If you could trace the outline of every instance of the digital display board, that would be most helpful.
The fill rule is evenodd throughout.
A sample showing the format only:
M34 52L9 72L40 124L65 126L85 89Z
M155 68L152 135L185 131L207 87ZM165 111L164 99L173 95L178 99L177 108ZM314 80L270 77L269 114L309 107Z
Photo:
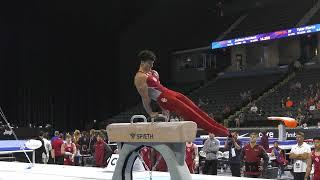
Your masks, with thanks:
M259 42L276 39L294 36L311 33L318 32L320 31L320 24L314 24L316 25L311 25L302 27L294 28L267 33L259 34L251 36L241 38L226 40L216 42L212 42L211 47L212 49L216 49L228 47L233 46L246 44L250 43Z

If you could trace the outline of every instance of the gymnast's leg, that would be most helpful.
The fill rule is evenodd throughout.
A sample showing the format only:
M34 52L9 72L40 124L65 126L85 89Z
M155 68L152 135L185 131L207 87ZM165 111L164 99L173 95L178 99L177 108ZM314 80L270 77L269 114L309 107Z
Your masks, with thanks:
M180 115L185 119L187 120L191 120L197 123L199 127L200 127L209 132L213 132L218 135L227 136L229 133L227 129L225 127L221 128L220 126L216 126L214 123L210 123L200 115L192 108L191 108L183 102L178 99L174 96L171 95L167 93L162 93L159 98L158 101L159 105L163 108L169 110L170 112L174 112Z
M196 112L204 119L209 123L210 123L223 129L225 129L227 130L224 126L218 123L202 110L196 105L187 97L182 94L181 93L170 90L169 93L171 94L181 101L186 105L193 109Z

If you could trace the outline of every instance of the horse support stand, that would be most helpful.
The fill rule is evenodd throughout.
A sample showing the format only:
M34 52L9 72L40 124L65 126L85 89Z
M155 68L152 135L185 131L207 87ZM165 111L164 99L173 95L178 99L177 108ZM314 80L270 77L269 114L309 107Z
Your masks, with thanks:
M167 164L171 179L172 180L192 180L191 175L185 161L185 143L195 140L197 128L196 123L190 121L180 122L153 122L133 123L133 117L130 123L120 123L110 124L107 128L108 135L111 142L117 142L119 150L119 158L117 161L116 167L113 175L112 180L132 180L132 175L133 165L138 155L140 149L145 146L153 148L161 154Z

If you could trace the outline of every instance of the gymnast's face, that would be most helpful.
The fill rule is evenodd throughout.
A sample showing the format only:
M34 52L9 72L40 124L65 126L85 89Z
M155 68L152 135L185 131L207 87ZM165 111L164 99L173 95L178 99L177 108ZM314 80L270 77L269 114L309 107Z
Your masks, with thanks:
M209 137L210 139L214 139L215 138L215 134L211 133L209 133Z
M319 150L320 148L320 140L316 139L318 140L314 140L314 143L315 149Z
M151 71L153 67L154 61L150 60L146 61L142 61L141 63L141 66L145 72L147 72Z
M67 143L71 143L72 140L71 137L67 137L66 140Z
M254 144L255 142L256 144L257 139L257 135L255 134L251 134L250 137L250 142Z

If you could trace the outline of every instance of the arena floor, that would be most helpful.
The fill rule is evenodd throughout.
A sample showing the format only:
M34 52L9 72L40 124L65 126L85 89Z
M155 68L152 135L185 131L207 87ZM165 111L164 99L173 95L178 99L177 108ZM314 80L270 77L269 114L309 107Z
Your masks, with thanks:
M78 180L87 179L108 180L112 180L112 172L108 172L104 169L91 167L69 166L54 165L36 164L30 168L30 164L26 163L14 162L0 162L0 180L24 179L37 180L39 179L44 180ZM152 172L152 180L169 180L170 178L169 173L159 172ZM133 172L133 180L150 180L149 172L143 171L145 172ZM193 174L192 177L193 180L212 180L213 176ZM215 176L214 179L232 180L241 179L236 177L226 176L221 176L221 173L219 176Z

